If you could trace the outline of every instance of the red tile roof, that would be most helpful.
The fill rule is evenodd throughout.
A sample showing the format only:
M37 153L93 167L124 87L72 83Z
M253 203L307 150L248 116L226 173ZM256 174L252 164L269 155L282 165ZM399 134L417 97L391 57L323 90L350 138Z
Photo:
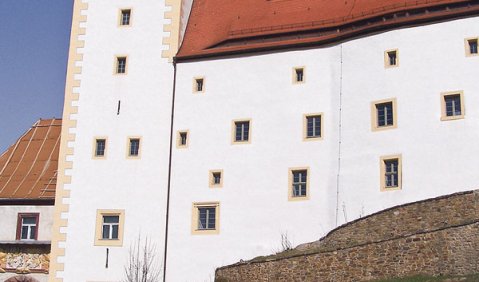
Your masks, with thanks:
M0 156L0 199L55 199L56 180L60 142L61 130L61 119L49 119L38 121L22 136Z
M183 42L177 56L178 60L200 57L213 56L243 52L273 49L280 47L295 46L303 44L316 44L353 36L368 31L377 31L379 26L390 27L454 16L468 15L472 13L479 14L479 6L477 1L469 0L227 0L194 0Z

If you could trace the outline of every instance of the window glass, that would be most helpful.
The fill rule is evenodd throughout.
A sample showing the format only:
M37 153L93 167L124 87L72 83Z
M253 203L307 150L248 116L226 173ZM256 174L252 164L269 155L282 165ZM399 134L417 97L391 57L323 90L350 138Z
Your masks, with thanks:
M454 95L450 95L444 96L445 104L446 116L454 116L461 115L461 106L460 95L458 94Z
M293 197L304 197L306 196L307 186L306 188L307 182L307 171L305 170L301 170L292 172L293 176L292 186L293 185L292 189Z
M307 118L307 138L321 137L321 116L310 116L308 117Z
M235 136L235 141L248 141L249 139L249 121L244 121L246 122L235 122L236 127Z
M377 116L377 127L393 125L394 124L393 115L393 105L392 102L378 104L376 104Z

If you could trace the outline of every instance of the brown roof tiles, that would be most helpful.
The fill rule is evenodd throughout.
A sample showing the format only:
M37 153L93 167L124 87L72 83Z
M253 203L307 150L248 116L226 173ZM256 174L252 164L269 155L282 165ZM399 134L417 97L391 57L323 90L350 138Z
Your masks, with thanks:
M0 199L55 199L55 194L56 181L61 131L61 119L48 119L38 121L9 148L0 157Z
M363 34L367 32L374 32L403 25L479 13L479 6L477 1L467 0L227 0L194 0L183 42L177 56L177 60L183 60L196 58L291 47L296 46L325 43Z

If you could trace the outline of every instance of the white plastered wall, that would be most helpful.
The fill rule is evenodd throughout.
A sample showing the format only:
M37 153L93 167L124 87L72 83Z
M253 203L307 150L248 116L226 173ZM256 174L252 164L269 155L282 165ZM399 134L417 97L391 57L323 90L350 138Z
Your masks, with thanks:
M66 173L72 176L72 183L64 186L71 191L71 198L66 200L69 204L69 212L61 216L68 219L68 227L61 231L67 233L65 256L58 259L65 264L65 270L57 275L65 281L121 281L124 277L124 270L128 257L128 249L141 235L143 239L147 236L156 247L158 264L161 268L162 262L165 216L171 101L173 78L173 67L166 58L161 57L163 48L162 39L169 34L163 32L165 5L164 1L149 0L143 1L124 0L114 1L90 0L88 4L86 28L85 45L79 52L83 54L82 73L76 76L82 81L79 89L78 114L73 115L72 119L77 119L77 127L70 130L77 135L74 143L73 168ZM125 221L123 247L94 246L97 209L125 210ZM94 140L96 136L107 137L106 159L92 159ZM141 157L137 159L127 158L127 140L129 136L141 137L140 148ZM114 75L115 55L127 55L127 75ZM131 8L131 27L118 27L119 10ZM120 115L116 113L119 99L121 103ZM108 247L108 269L106 263Z
M395 205L465 190L475 189L479 184L477 175L472 168L479 166L478 147L474 145L479 136L479 115L475 109L479 107L477 76L475 71L479 64L479 57L465 57L464 38L478 36L479 30L471 30L471 26L479 26L477 17L429 25L402 29L355 39L329 47L183 63L178 64L175 130L189 130L189 149L173 150L173 163L169 254L167 281L210 281L214 275L214 268L259 255L269 254L280 248L281 235L286 233L294 245L315 240L338 225ZM195 202L220 202L220 235L191 235L191 205ZM401 154L403 166L403 189L399 191L380 192L380 156ZM389 98L397 98L398 128L375 132L371 130L371 102ZM288 167L310 167L310 199L306 201L287 202ZM464 90L466 119L453 121L441 121L440 92ZM313 142L302 142L302 114L323 112L324 140ZM231 120L243 118L251 120L251 144L231 145ZM222 169L224 174L223 189L208 188L208 172L212 169ZM399 48L400 67L385 69L384 64L384 51ZM298 85L291 84L292 67L305 66L306 83ZM192 94L193 77L204 77L205 93ZM341 159L339 183L337 158ZM339 120L341 98L341 124ZM337 151L341 141L341 154ZM338 133L341 125L341 140Z
M39 215L38 236L37 240L42 241L47 241L51 240L51 233L53 217L53 206L0 206L1 221L0 222L0 241L14 241L16 238L18 215L20 213L38 213Z

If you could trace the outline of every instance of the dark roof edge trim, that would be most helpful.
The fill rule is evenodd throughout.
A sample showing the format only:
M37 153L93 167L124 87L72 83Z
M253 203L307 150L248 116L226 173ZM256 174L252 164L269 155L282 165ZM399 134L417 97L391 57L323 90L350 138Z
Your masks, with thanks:
M14 205L27 206L54 206L55 202L55 199L13 199L4 198L0 199L0 206L10 206Z

